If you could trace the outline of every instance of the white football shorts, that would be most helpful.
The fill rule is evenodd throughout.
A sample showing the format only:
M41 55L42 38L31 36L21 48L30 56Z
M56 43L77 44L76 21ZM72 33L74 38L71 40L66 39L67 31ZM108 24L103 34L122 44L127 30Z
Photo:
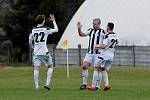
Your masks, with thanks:
M98 56L98 54L94 54L86 53L86 55L83 61L83 62L87 62L91 64L92 65L94 65L95 61Z
M43 66L52 65L53 64L52 59L50 55L50 53L45 54L47 55L33 55L33 63L35 67Z
M109 70L111 67L112 61L111 60L107 60L100 56L99 55L95 61L94 66L97 67L103 67L107 70Z

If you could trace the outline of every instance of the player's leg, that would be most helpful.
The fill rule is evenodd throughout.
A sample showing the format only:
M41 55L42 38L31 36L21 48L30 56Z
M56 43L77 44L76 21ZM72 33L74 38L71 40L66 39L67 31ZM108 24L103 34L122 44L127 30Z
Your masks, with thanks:
M108 74L107 71L109 70L111 65L111 61L105 61L105 65L101 67L101 71L104 82L105 85L104 86L103 90L106 91L110 89L111 88L109 84Z
M94 70L93 76L92 87L95 87L100 88L100 84L99 83L101 82L102 76L100 71L100 67L96 67Z
M104 85L105 83L103 90L105 91L109 89L110 89L108 77L108 74L106 70L103 70L102 72L102 76L104 81Z
M38 91L39 87L39 73L40 61L40 57L35 55L33 56L34 70L34 77L35 87Z
M94 67L93 77L92 86L98 88L100 88L101 80L102 78L100 66L103 60L98 58L99 54L96 54L94 57L94 63L95 69Z
M50 88L50 84L53 72L52 58L51 58L50 54L47 54L45 58L45 63L48 64L47 76L46 81L44 88L49 89L47 90L52 90Z
M92 86L87 86L88 89L92 90L96 90L100 89L100 84L102 77L100 70L100 67L96 67L94 68L93 77Z
M36 66L34 68L34 75L35 87L37 89L39 89L39 68L40 67Z
M86 89L88 77L89 76L88 69L89 65L90 67L90 63L85 61L84 60L82 67L82 83L80 87L80 90L85 89Z
M83 61L82 70L82 83L80 87L80 90L86 89L88 76L89 76L88 69L91 64L91 63L93 59L93 57L92 59L93 55L88 53L87 53Z
M46 83L44 87L45 88L49 90L52 90L50 88L50 84L53 72L53 68L52 65L48 65L48 69L47 74Z
M88 86L87 88L91 90L96 90L100 89L101 79L102 81L101 68L99 66L101 65L102 59L99 59L97 56L95 59L94 66L95 66L93 74L92 86Z

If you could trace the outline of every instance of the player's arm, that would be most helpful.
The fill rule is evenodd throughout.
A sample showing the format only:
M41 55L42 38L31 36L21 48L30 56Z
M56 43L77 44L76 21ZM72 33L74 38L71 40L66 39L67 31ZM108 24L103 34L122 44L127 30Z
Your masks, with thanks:
M51 29L52 34L53 33L58 32L58 27L56 23L54 15L50 14L50 18L49 19L53 22L54 28L55 29Z
M29 36L29 46L31 49L35 49L33 47L33 38L31 33Z
M87 36L81 29L82 27L81 22L77 22L77 27L79 36L83 37L86 36Z
M107 48L108 46L108 38L105 38L103 41L103 43L97 44L95 47L96 50L103 49Z
M97 44L95 48L98 49L104 49L108 46L105 44L104 44L100 43L102 44Z
M105 49L108 45L107 46L108 40L107 36L104 30L103 33L102 32L100 39L101 37L100 42L100 43L95 46L96 51L97 50L101 49Z

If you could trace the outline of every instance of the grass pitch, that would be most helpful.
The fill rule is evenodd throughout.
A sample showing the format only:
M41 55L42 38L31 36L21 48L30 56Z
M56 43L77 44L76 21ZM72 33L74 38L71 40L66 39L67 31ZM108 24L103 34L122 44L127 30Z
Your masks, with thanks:
M140 67L136 68L126 67L112 67L110 70L109 75L110 83L112 87L113 88L109 91L104 92L103 90L98 91L82 90L84 91L78 90L81 82L81 68L70 68L70 77L68 80L66 77L66 69L64 68L54 68L54 72L52 82L52 91L45 90L43 87L45 83L46 76L46 72L47 72L46 68L41 68L40 71L40 89L41 90L37 91L34 89L33 72L33 68L31 67L8 67L4 68L0 68L0 100L150 100L150 68L146 68L146 67L142 68ZM90 72L89 83L91 86L91 83L93 70L91 67Z

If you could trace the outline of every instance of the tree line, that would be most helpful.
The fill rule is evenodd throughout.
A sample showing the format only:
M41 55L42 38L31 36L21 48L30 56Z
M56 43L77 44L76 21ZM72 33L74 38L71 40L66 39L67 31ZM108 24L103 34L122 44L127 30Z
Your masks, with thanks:
M14 58L18 58L16 59L20 62L23 61L22 58L23 55L29 52L28 39L28 37L32 28L36 26L35 19L38 14L43 14L48 18L50 13L55 15L59 28L59 32L50 36L49 35L48 43L51 44L57 44L57 43L60 39L62 35L62 34L66 27L68 22L66 9L62 3L63 0L9 0L9 3L10 7L5 16L4 19L2 26L5 32L6 32L6 36L9 37L13 44L13 46L15 49L13 53ZM47 20L45 25L48 26L53 27L51 22ZM79 3L79 5L85 0L71 0L78 3Z

